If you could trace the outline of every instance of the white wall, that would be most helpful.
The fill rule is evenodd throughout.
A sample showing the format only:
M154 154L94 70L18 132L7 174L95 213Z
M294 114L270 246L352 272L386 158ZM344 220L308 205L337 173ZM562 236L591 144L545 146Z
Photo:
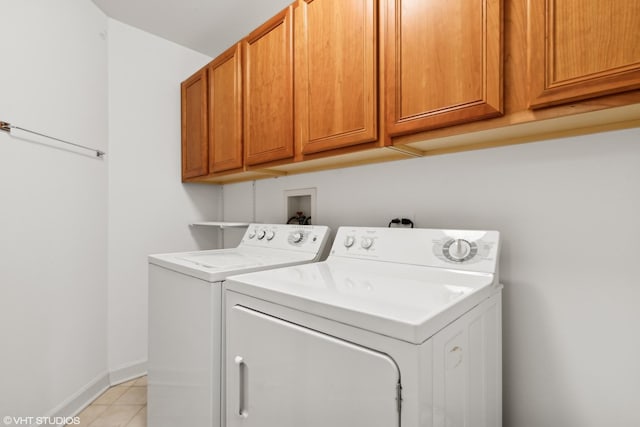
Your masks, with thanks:
M109 30L109 257L109 366L114 381L145 372L147 356L147 254L211 248L216 246L217 240L214 230L201 228L190 229L188 225L192 221L216 219L219 187L210 185L182 184L180 172L180 82L209 61L208 57L116 21L109 19Z
M86 152L18 131L11 136L0 132L0 338L0 416L69 416L111 382L144 372L146 359L147 294L146 257L149 253L215 247L218 238L213 230L188 228L189 221L217 218L218 187L180 184L180 105L179 82L211 58L108 19L89 0L21 1L0 0L3 21L0 32L4 52L0 58L0 120L107 151L104 161Z
M107 258L107 160L65 149L57 149L61 144L17 131L14 137L0 131L0 416L41 416L65 413L68 405L74 406L76 398L82 399L106 385L107 371ZM107 46L104 38L107 22L103 14L91 3L85 0L27 1L0 0L2 50L0 56L0 120L107 151Z
M317 221L335 228L341 225L386 226L391 217L412 217L418 227L496 229L502 233L501 280L504 284L504 427L600 427L604 426L629 427L640 425L640 309L640 281L637 269L640 246L640 128L557 140L256 181L256 220L260 222L285 222L283 190L317 186ZM227 220L251 220L252 204L252 182L224 186L224 215Z

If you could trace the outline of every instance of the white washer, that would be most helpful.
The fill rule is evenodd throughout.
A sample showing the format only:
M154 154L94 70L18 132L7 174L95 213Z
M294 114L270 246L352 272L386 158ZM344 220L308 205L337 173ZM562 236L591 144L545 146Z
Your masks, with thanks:
M225 284L226 336L226 427L445 427L479 426L498 427L501 423L501 290L496 271L499 248L499 233L494 231L476 231L340 227L329 257L325 262L233 276Z
M238 248L154 255L149 256L149 343L148 366L148 427L215 427L221 424L221 368L223 321L222 285L227 275L318 261L329 236L329 229L324 226L250 224Z

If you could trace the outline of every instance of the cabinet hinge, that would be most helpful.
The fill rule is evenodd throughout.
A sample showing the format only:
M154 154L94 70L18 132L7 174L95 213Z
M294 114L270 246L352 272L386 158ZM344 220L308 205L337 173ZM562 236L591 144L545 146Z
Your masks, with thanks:
M401 413L402 405L402 386L400 382L398 382L396 386L396 396L397 410L399 414Z

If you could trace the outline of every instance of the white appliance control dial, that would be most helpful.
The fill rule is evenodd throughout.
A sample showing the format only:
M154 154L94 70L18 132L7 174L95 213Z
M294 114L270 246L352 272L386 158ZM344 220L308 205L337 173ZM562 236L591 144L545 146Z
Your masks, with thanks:
M296 232L292 234L291 237L293 243L299 243L303 240L304 236L305 235L301 232Z
M344 246L348 248L352 247L354 245L355 241L355 237L350 235L347 235L344 241Z
M248 238L251 239L253 239L256 235L256 234L255 230L250 230L249 235L248 233Z
M373 244L373 239L366 237L364 239L363 237L360 243L360 244L362 248L367 250L370 249Z
M444 244L442 248L443 255L448 259L455 262L464 262L473 258L477 253L477 244L463 239L451 239Z
M271 230L269 230L266 234L266 239L270 241L275 237L275 232Z
M266 234L267 233L263 230L259 231L257 236L258 240L260 240L264 239L264 238Z

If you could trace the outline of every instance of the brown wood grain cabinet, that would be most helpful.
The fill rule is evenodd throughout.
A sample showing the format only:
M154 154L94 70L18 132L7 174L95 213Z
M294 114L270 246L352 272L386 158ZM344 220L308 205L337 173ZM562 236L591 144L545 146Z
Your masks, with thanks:
M181 128L182 144L182 180L202 176L208 174L208 149L207 100L207 72L206 68L197 72L181 84L181 110L182 124Z
M182 84L182 168L184 181L225 183L533 141L640 126L640 0L297 0Z
M241 169L243 165L242 90L241 45L236 44L211 62L208 67L209 86L209 172L216 173L237 169Z
M531 90L531 107L541 107L584 99L592 97L640 88L640 0L529 0L529 34Z
M294 154L293 116L293 78L292 7L290 6L254 31L243 40L244 112L244 129L245 165L252 166L292 158Z
M462 123L500 115L502 110L502 0L381 0L386 8L386 14L384 48L386 100L386 123L388 133L393 136Z
M378 140L377 109L377 0L301 0L296 4L294 33L295 47L295 104L296 141L302 154L310 154Z

